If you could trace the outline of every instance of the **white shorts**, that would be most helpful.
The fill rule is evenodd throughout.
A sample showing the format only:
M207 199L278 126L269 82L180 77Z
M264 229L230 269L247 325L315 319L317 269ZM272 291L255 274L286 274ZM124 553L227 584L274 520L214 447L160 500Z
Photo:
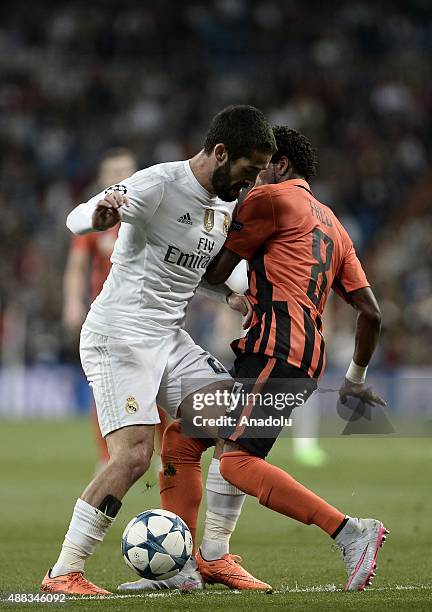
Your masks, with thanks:
M123 341L91 332L83 327L80 343L80 353L82 366L94 394L100 429L103 436L122 427L141 424L156 424L160 422L157 406L163 409L171 418L176 418L179 406L187 396L215 381L231 379L230 375L218 361L194 342L187 332L179 330L165 337L146 336L138 341Z

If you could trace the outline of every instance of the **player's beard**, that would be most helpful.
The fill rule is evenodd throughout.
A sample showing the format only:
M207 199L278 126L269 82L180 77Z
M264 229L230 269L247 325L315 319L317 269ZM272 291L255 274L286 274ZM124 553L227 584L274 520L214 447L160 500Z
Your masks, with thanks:
M238 188L232 185L231 184L231 164L229 159L225 163L214 170L211 180L214 192L221 200L230 202L236 199L243 184L238 183Z

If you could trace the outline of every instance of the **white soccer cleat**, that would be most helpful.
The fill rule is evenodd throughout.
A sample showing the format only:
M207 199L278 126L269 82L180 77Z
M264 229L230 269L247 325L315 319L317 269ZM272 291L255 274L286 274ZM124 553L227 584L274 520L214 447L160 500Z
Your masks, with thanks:
M375 576L376 562L378 551L385 541L388 531L380 520L368 519L349 518L348 522L335 539L336 542L341 549L342 557L346 567L348 576L348 580L344 588L345 591L362 591L365 587L370 585L372 580Z
M203 580L200 574L197 570L194 562L191 559L178 574L166 580L160 580L154 581L143 578L136 581L128 582L121 584L117 587L117 591L123 591L134 592L150 590L177 589L186 591L193 590L200 590L204 588Z

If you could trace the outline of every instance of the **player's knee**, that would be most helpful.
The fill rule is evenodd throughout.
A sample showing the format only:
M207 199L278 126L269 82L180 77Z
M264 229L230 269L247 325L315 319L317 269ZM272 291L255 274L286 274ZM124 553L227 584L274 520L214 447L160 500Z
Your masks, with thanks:
M152 454L152 448L150 451L147 449L140 449L135 451L131 457L130 468L131 480L134 482L139 479L142 475L146 473L150 466Z
M257 490L257 496L256 496L260 504L266 507L269 507L269 501L272 490L272 486L265 483L266 482L260 481Z
M235 486L247 494L255 496L261 505L267 506L272 489L263 479L258 477L252 483L249 478L245 480L244 475L241 468L249 463L250 456L246 456L230 455L229 453L221 455L220 464L220 472L222 476L226 481Z
M220 473L225 480L245 493L257 497L262 504L266 506L265 502L268 498L269 492L265 490L265 486L261 478L257 477L253 479L250 478L250 467L258 458L244 451L239 452L241 453L231 452L223 453L220 459Z
M161 456L163 464L170 463L191 463L200 462L202 453L206 450L207 446L204 442L198 439L190 438L182 435L181 430L181 422L175 421L166 428L163 436L161 452Z
M130 481L132 483L136 482L149 468L153 451L153 447L142 444L140 444L124 450L122 454L114 458L114 461L122 467L127 477Z

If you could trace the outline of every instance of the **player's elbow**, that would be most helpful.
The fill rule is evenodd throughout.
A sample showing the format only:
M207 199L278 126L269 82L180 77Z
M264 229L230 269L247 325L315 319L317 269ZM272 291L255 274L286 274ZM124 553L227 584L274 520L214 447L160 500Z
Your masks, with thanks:
M73 233L75 234L79 234L80 233L76 230L78 229L76 225L74 211L73 209L68 215L66 221L66 225L69 230Z
M367 320L370 326L375 330L379 332L381 328L382 320L382 316L380 308L377 304L371 304L366 307L364 307L361 311L362 316Z
M359 313L363 321L365 321L371 329L379 332L381 327L382 317L379 305L370 287L366 287L350 293L350 299L353 306Z
M71 211L68 215L66 221L66 225L69 230L73 233L79 235L83 235L93 230L93 225L92 216L93 212L86 209L85 205L81 204Z

